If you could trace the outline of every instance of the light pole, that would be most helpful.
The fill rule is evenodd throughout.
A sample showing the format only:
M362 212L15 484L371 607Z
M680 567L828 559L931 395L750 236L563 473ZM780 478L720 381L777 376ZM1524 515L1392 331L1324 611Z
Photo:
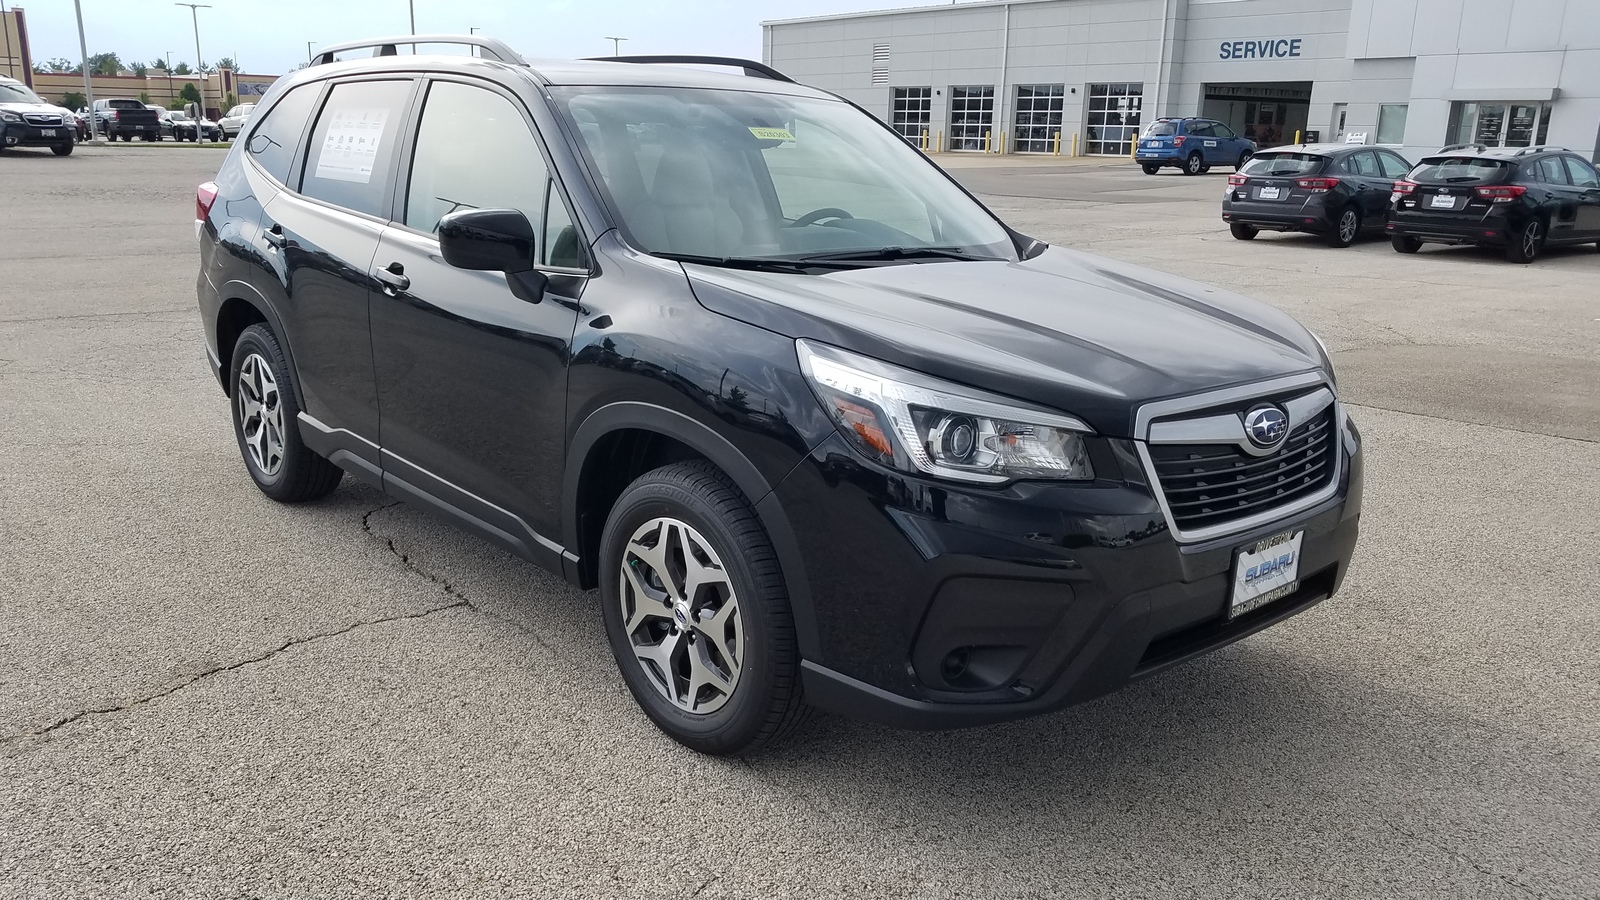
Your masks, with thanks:
M0 25L4 25L4 43L0 45L4 50L6 57L7 75L14 77L15 70L11 54L11 40L9 26L9 19L4 0L0 0ZM17 80L28 80L25 78Z
M615 37L607 36L604 39L613 41L614 47L613 56L620 56L620 42L621 42L629 39L625 37Z
M309 62L314 60L313 46L315 42L307 41L308 61Z
M190 7L195 37L197 62L196 67L201 83L201 117L204 118L206 114L205 99L205 87L206 83L203 60L201 53L198 25L197 12L198 8L211 8L209 4L179 2L174 5Z
M166 67L166 73L168 84L168 92L169 94L168 103L169 108L173 101L177 99L173 92L172 81L172 66L170 60L172 51L166 51L165 57Z
M90 70L87 64L87 55L86 42L81 9L81 0L74 0L75 9L80 40L81 68L84 80L86 99L88 106L91 131L91 139L95 144L100 142L94 105L94 98Z
M408 4L410 15L410 34L416 35L415 19L414 0L408 0Z

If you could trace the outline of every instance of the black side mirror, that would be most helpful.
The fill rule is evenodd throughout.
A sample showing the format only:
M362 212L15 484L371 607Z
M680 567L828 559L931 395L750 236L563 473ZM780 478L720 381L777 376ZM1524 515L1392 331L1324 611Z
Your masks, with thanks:
M535 233L530 222L522 212L510 209L482 209L456 212L447 215L439 222L438 233L442 254L446 262L457 268L502 272L511 274L530 271L534 267Z

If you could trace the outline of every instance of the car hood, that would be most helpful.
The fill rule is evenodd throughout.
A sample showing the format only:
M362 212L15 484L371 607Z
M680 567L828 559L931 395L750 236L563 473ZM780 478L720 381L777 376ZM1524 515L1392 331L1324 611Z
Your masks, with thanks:
M56 106L48 104L38 104L18 102L2 102L0 106L0 110L16 113L46 114L53 115L64 115L71 116L70 112Z
M1161 272L1061 248L1051 248L1029 261L939 262L877 266L812 275L737 270L690 264L684 265L699 301L710 310L792 337L818 340L939 377L1069 412L1111 436L1132 436L1135 409L1146 402L1326 368L1315 338L1293 318L1269 305Z

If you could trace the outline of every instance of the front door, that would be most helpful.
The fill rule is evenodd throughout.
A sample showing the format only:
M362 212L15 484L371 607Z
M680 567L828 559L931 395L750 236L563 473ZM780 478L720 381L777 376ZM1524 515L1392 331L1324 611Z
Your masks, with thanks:
M585 273L578 270L582 241L546 237L546 224L559 233L568 219L560 192L555 190L532 124L519 100L486 84L441 80L431 82L423 105L408 177L402 177L403 207L380 240L370 271L384 287L373 296L372 339L382 416L381 431L385 474L441 499L510 538L512 548L531 556L556 546L543 536L556 537L565 440L566 367ZM549 290L537 304L513 295L505 274L457 269L443 262L436 233L440 220L451 211L509 207L523 212L539 234L537 261L550 273ZM550 259L551 252L568 254L568 260Z
M1579 204L1576 215L1576 229L1582 237L1600 239L1600 175L1592 165L1578 157L1562 157L1572 182L1572 188Z

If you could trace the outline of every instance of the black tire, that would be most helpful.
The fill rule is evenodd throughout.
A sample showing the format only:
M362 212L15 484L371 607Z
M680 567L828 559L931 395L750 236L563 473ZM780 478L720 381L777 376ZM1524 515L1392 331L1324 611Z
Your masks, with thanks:
M1517 264L1531 264L1542 252L1548 233L1542 220L1538 218L1534 218L1523 224L1511 238L1506 248L1506 257L1509 262Z
M298 387L276 337L266 325L257 324L244 329L232 351L228 382L231 414L237 442L248 472L260 490L270 498L285 503L305 502L323 497L335 489L343 477L343 471L305 446L300 437L297 417L301 409L298 399ZM241 384L241 371L252 357L263 360L276 386L276 402L279 413L281 449L278 466L269 470L256 461L247 445L246 426L242 414L241 392L249 389Z
M1413 254L1418 252L1422 246L1422 241L1414 237L1402 235L1391 235L1391 246L1397 252L1407 254Z
M1248 163L1253 156L1253 152L1249 150L1244 150L1234 167L1236 173L1241 171Z
M1253 240L1259 233L1259 229L1252 225L1240 223L1235 223L1230 225L1230 231L1233 237L1242 241L1246 241Z
M746 498L724 473L702 460L671 465L642 475L625 490L608 515L600 546L600 593L606 630L623 679L643 711L663 731L689 748L711 755L747 755L782 740L809 717L801 696L799 656L785 581L769 539ZM688 653L712 653L703 630L685 628L681 639L677 622L703 622L696 598L680 598L677 605L689 610L687 617L677 614L672 592L683 593L676 574L671 591L659 591L664 600L641 594L630 583L626 595L634 609L662 603L674 616L639 621L630 633L624 620L624 559L647 580L652 567L628 550L637 533L664 518L689 526L720 561L738 612L737 671L731 692L714 691L725 699L707 713L692 712L664 695L669 680L674 698L679 696L680 665L689 666ZM658 642L679 640L666 679L658 679L661 669L648 666L635 654L634 634L655 635ZM695 691L701 696L711 683Z
M71 155L74 149L74 143L69 142L52 146L52 152L59 157L63 157Z
M1143 164L1142 169L1145 174L1153 176L1159 173L1162 167L1157 164Z
M1197 152L1193 152L1186 159L1183 168L1184 175L1193 176L1203 174L1206 169L1202 155Z
M1350 246L1359 235L1362 225L1362 218L1359 209L1352 205L1341 210L1338 218L1334 223L1326 238L1328 246L1334 248L1344 248Z

